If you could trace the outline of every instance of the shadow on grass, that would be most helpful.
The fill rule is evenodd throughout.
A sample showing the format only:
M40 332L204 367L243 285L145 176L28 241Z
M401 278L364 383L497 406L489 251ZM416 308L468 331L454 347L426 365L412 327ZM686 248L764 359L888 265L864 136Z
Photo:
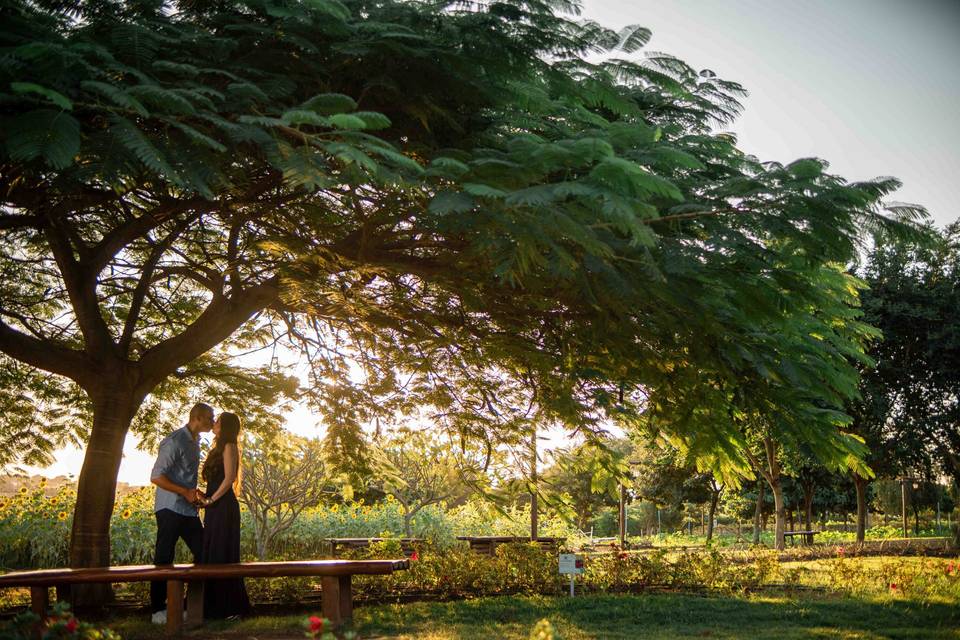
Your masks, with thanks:
M527 640L535 623L545 617L555 625L560 640L662 640L680 638L706 638L755 640L886 639L909 640L960 639L960 608L952 604L921 604L903 600L869 601L848 598L726 597L679 594L650 594L642 595L594 595L572 598L502 596L462 601L369 606L355 609L355 628L361 639L394 640ZM238 623L213 622L186 636L195 640L295 639L303 637L303 622L311 612L296 615L254 617ZM124 638L163 638L163 629L140 618L118 618L108 624Z
M942 604L924 605L903 601L874 602L850 599L730 598L665 594L661 595L591 596L573 599L529 597L484 598L472 601L377 607L357 611L358 628L364 636L449 640L471 640L483 638L527 638L533 625L541 618L550 618L564 640L644 638L767 638L774 640L825 638L903 639L960 638L960 611L956 606Z

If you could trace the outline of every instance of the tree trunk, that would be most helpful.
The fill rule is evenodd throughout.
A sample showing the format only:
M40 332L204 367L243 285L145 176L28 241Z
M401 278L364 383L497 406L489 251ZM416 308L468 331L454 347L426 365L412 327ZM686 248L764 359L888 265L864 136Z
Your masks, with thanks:
M803 507L804 511L803 515L804 523L804 530L811 531L813 525L812 502L814 497L814 493L811 486L809 490L805 485L804 490Z
M79 479L69 550L69 559L71 568L103 567L111 565L110 534L110 523L116 496L116 481L121 461L124 442L132 419L144 397L134 390L129 379L108 379L99 394L94 395L93 410L94 418ZM75 585L70 590L70 598L74 605L93 605L104 604L112 599L112 590L109 584Z
M708 543L712 540L715 524L715 516L718 503L720 496L720 491L712 492L707 521L707 527L706 540Z
M865 536L867 509L867 503L866 499L868 484L868 480L853 471L852 476L856 491L857 507L856 540L856 544L863 544L865 540Z
M412 538L412 519L413 515L411 512L405 511L404 514L404 530L406 538Z
M765 497L765 486L763 478L758 478L758 496L756 502L754 518L753 540L753 544L760 544L763 505Z
M785 546L785 539L784 535L785 531L785 509L782 485L778 475L771 483L771 489L773 494L775 506L775 548L778 550L784 550Z
M751 454L751 462L756 469L768 483L773 493L775 505L775 548L782 551L785 547L784 541L785 525L785 506L782 488L781 472L778 457L777 445L771 437L764 437L763 444L766 461L766 468Z

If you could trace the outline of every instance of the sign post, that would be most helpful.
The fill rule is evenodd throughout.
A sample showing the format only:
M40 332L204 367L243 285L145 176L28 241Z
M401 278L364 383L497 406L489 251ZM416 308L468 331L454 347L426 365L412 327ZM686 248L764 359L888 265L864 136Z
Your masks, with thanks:
M569 595L573 598L575 591L575 575L584 574L584 569L583 556L576 554L559 554L559 572L561 575L565 574L569 575Z

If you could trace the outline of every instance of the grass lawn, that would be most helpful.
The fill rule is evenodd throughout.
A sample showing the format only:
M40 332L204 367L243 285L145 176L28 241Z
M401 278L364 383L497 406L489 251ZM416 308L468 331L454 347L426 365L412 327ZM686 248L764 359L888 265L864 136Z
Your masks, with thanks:
M438 640L527 639L533 626L541 618L549 618L563 640L702 638L791 640L796 639L960 639L960 609L951 604L925 604L888 598L870 600L833 597L728 597L673 594L651 594L643 595L594 595L574 598L544 597L500 597L442 603L418 603L357 608L355 626L360 638ZM303 638L300 625L305 616L268 617L264 616L229 625L212 625L187 637L244 639ZM139 620L117 620L110 625L125 638L161 638L161 629Z

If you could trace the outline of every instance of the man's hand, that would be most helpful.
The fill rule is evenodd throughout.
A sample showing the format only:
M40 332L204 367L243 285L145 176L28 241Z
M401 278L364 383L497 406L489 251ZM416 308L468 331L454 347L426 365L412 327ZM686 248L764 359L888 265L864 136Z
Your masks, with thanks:
M194 488L195 489L187 489L182 493L182 497L189 503L195 505L198 500L198 496L202 496L201 492Z
M205 494L201 490L195 490L196 498L192 503L196 508L202 508L207 506Z

